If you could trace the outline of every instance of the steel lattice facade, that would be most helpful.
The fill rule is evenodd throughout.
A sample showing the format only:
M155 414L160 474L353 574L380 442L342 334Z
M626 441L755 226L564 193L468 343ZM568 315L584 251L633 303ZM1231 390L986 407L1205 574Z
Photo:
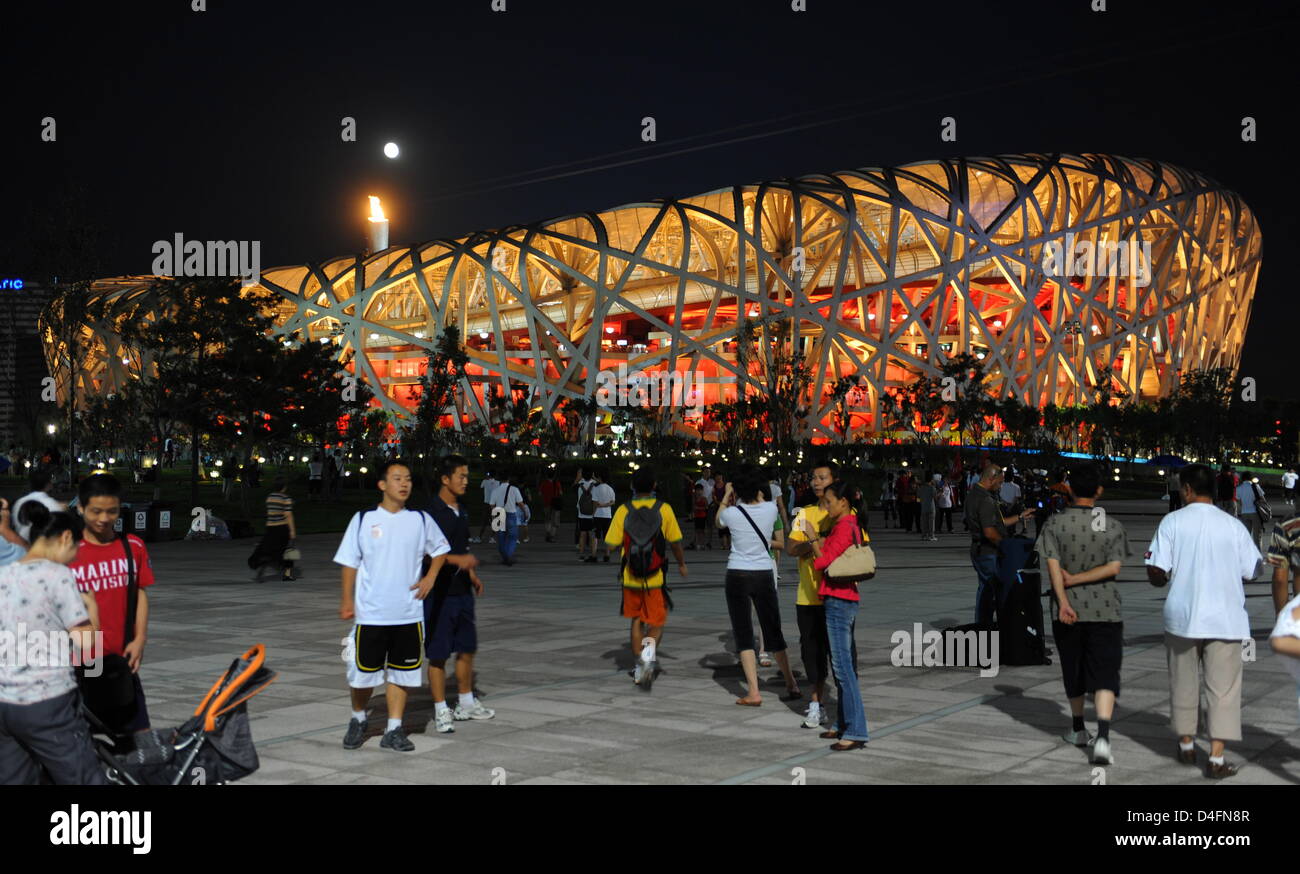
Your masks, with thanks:
M1154 161L1098 155L1021 155L946 160L741 186L678 200L648 202L311 265L265 270L260 284L283 297L278 320L282 332L356 351L355 366L386 408L404 417L413 406L423 358L445 325L458 327L473 364L463 406L448 424L489 419L488 395L521 396L550 412L563 397L592 397L601 369L692 372L704 403L734 398L743 382L761 390L763 368L773 355L772 323L786 322L786 340L814 366L812 433L833 436L830 386L842 375L861 378L853 403L855 432L874 433L885 427L881 395L924 374L936 375L946 357L968 351L985 360L992 394L1039 405L1087 403L1106 390L1145 400L1170 393L1185 370L1238 366L1261 260L1261 233L1253 214L1238 196L1199 174ZM124 379L111 338L100 336L85 375L100 389ZM734 335L745 316L766 322L749 367L737 366ZM1080 272L1087 250L1112 252L1120 242L1142 258L1095 263ZM104 293L129 296L142 279L105 280Z

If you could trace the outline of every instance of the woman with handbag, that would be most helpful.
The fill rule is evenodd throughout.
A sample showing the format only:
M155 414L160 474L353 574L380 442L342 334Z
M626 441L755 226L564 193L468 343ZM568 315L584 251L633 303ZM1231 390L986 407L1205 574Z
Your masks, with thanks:
M783 549L783 537L772 538L778 514L776 504L766 500L763 491L766 485L764 478L749 473L738 483L726 483L716 518L717 527L727 529L731 545L725 579L725 593L735 644L748 686L748 694L736 700L736 705L756 707L763 704L758 681L754 630L751 618L751 605L757 613L764 640L782 672L787 688L783 702L803 698L790 667L782 631L779 603L773 573L772 548Z
M856 671L854 637L855 622L859 607L858 581L869 579L875 574L875 559L849 499L850 487L839 480L825 487L820 501L832 526L826 538L819 538L815 531L806 531L814 556L813 567L824 574L818 593L824 604L832 667L838 698L838 729L822 732L821 738L838 740L831 747L831 751L847 751L863 748L868 740L868 729Z
M248 560L249 567L255 569L254 581L260 583L268 567L278 563L282 568L282 582L295 580L294 564L302 558L296 546L296 528L293 510L293 500L287 493L287 478L283 475L277 475L273 482L273 489L265 501L267 517L265 534Z

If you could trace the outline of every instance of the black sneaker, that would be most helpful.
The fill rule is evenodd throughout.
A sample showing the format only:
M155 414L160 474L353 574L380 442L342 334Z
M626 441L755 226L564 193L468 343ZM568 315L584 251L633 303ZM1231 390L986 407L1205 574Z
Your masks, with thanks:
M409 740L400 726L399 727L385 733L380 743L380 747L403 752L415 751L415 745Z
M366 721L353 718L350 721L343 743L344 749L356 749L362 746L364 742L366 729Z

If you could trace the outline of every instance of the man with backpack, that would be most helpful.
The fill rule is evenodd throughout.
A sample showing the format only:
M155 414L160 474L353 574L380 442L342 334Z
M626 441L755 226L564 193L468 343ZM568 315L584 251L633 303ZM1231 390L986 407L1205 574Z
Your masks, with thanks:
M578 537L577 553L580 561L585 561L584 553L595 554L595 542L594 538L596 501L593 494L597 484L589 468L584 467L575 475L574 486L576 491L578 523L577 527Z
M610 548L621 548L622 615L631 620L631 642L633 653L640 653L633 675L634 682L647 690L651 687L656 669L656 650L661 641L671 600L667 591L665 570L667 549L671 546L681 577L687 576L681 533L673 510L667 503L654 497L656 483L653 471L642 467L633 474L634 499L619 506L613 516L605 541Z

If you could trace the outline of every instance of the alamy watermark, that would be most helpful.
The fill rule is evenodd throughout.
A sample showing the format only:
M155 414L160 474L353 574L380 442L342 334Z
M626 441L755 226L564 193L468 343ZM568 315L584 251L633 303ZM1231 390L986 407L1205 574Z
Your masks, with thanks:
M173 240L159 240L152 245L151 250L155 256L152 267L152 274L162 276L200 278L205 277L240 277L242 287L248 287L257 284L261 276L260 241L212 241L184 240L182 233L175 233Z
M912 631L900 629L891 634L890 642L895 646L891 653L891 663L897 667L980 667L980 677L996 677L999 672L999 633L989 630L972 630L960 631L955 629L923 631L921 623L914 623Z
M1046 276L1062 281L1074 277L1108 276L1128 279L1136 287L1145 287L1151 282L1151 242L1132 239L1125 241L1094 241L1076 239L1074 232L1067 232L1064 241L1056 240L1049 241L1044 245L1042 265Z
M0 630L0 666L8 668L70 668L84 666L84 675L93 678L101 676L103 672L102 657L82 658L80 648L74 644L72 635L81 633L54 629L29 629L26 623L20 621L15 628ZM103 653L103 631L93 631L94 652Z
M702 393L695 388L699 378L692 371L653 371L629 370L627 363L620 363L617 371L601 370L595 375L599 384L595 394L597 403L605 407L625 406L640 407L646 406L657 407L699 407L703 405Z

